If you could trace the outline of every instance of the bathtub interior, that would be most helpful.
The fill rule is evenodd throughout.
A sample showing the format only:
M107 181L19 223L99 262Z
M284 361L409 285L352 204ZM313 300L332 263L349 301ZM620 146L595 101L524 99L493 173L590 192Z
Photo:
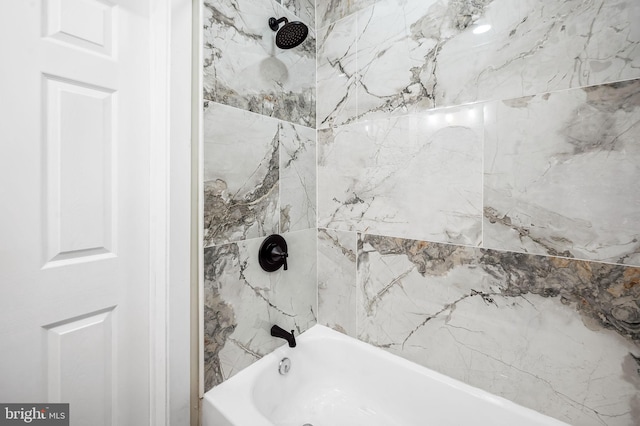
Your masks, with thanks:
M499 425L566 425L561 422L423 367L320 325L316 325L299 337L297 348L281 347L207 393L203 408L203 426L238 426L242 425L263 426L301 426L305 424L320 426L339 424L382 426L436 424L440 425L479 424L477 419L482 419L482 424ZM291 369L287 375L279 375L278 365L285 356L291 360Z

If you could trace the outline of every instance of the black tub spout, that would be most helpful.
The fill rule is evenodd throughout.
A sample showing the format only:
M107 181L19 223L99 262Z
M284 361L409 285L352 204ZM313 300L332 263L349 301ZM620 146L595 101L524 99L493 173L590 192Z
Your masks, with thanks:
M294 335L294 330L290 330L292 331L290 333L286 331L280 327L276 325L273 325L271 329L271 335L275 337L282 338L288 341L289 347L295 347L296 343Z

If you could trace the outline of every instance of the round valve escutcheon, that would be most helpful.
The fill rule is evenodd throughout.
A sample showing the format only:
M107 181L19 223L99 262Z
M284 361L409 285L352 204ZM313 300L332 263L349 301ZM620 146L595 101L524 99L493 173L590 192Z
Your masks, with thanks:
M287 244L283 237L276 234L274 234L267 237L260 246L259 253L259 263L263 270L270 272L274 272L283 266L284 271L288 269L287 261L288 255L287 248Z

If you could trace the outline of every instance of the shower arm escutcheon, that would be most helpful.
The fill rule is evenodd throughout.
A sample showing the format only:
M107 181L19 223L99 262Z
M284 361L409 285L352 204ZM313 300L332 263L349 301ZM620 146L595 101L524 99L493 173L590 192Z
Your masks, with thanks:
M259 253L259 262L262 269L268 272L273 272L277 270L283 265L284 270L288 270L287 260L288 256L287 248L287 244L283 237L276 234L274 234L267 237L260 246Z
M286 17L282 17L278 19L274 18L276 17L270 17L268 23L269 23L269 27L274 31L278 31L279 27L279 26L283 21L286 25L289 21Z

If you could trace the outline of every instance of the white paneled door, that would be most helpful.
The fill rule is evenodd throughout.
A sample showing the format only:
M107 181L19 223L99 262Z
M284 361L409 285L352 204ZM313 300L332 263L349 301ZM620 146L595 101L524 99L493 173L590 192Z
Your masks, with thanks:
M151 93L149 86L150 29L148 0L3 0L0 7L0 402L70 402L71 425L149 425L150 376L149 293L150 111Z

